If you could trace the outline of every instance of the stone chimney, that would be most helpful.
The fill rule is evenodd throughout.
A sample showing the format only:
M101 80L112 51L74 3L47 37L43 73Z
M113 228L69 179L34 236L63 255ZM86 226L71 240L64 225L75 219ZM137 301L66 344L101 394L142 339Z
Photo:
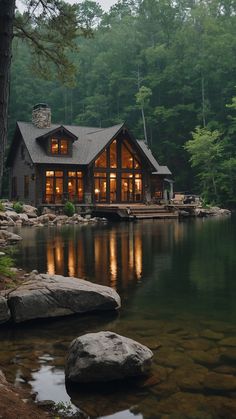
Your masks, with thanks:
M39 103L34 106L32 112L32 124L36 126L38 128L50 128L51 124L51 110L47 104L45 103Z

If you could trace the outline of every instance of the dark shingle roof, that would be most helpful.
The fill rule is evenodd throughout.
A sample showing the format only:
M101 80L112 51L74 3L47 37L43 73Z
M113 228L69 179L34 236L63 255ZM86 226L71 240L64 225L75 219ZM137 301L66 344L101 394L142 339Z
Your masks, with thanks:
M59 124L52 124L50 128L37 128L32 123L18 122L17 124L33 163L38 164L68 164L87 165L93 161L96 157L119 132L124 125L123 123L107 128L100 128L62 125L63 127L79 139L74 141L72 146L73 148L72 156L60 156L59 160L57 156L51 156L45 153L45 151L40 142L37 138L42 136L61 127ZM144 141L137 140L137 143L147 158L154 170L153 173L164 175L172 174L166 166L160 166L145 143ZM8 160L12 151L10 150Z
M153 172L153 174L167 175L171 175L171 173L167 166L160 166L157 161L154 157L151 151L148 147L145 142L141 140L137 140L138 143L147 157L154 167L155 167L156 171Z
M79 139L73 143L73 151L72 156L60 156L60 164L71 164L86 165L90 163L96 156L117 133L122 128L123 124L119 124L108 128L98 128L74 126L70 126L64 125L64 127ZM58 156L51 156L46 154L44 149L36 139L38 137L46 134L60 127L60 125L52 124L50 128L38 128L30 123L18 122L18 126L33 163L59 163Z

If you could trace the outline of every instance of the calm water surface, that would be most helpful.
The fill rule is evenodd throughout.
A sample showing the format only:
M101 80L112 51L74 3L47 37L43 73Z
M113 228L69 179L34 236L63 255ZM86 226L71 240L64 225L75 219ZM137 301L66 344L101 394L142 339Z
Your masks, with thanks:
M37 399L70 402L91 417L108 417L114 419L141 418L236 418L236 274L236 218L219 218L183 222L175 221L146 221L135 223L114 223L53 228L23 228L19 231L24 240L15 249L16 264L27 270L37 269L41 272L46 272L86 278L91 281L116 288L122 297L123 305L119 315L77 316L20 326L10 330L1 329L0 362L9 380L21 386L28 386L38 394ZM143 380L107 388L91 389L74 387L66 389L64 379L64 358L69 344L73 338L85 333L100 330L111 330L135 339L151 348L154 353L152 377L147 381Z

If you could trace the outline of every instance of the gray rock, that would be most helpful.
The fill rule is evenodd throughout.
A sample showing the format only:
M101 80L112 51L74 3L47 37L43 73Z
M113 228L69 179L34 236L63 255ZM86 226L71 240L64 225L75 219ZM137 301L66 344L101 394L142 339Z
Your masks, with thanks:
M25 204L23 206L23 211L28 214L29 213L37 213L37 208L33 206Z
M6 216L5 212L0 211L0 220L2 221L6 220L4 221L7 221L7 214Z
M71 343L66 361L65 371L66 379L70 381L83 383L94 382L103 382L122 379L146 374L150 368L153 355L152 351L143 345L133 340L109 331L103 331L98 333L90 333L77 338Z
M6 216L9 217L14 221L18 220L19 218L19 213L18 215L15 211L11 210L6 210L8 211L5 211Z
M68 221L68 216L64 215L59 215L54 219L54 223L62 224L63 222L63 224L66 223L67 219Z
M42 211L42 215L49 214L49 213L53 213L53 212L50 208L46 207L43 207Z
M19 219L22 220L22 223L25 224L28 222L28 215L25 213L20 213L19 215Z
M7 322L10 318L11 317L9 307L8 309L7 299L5 297L1 296L0 297L0 324Z
M7 220L7 225L10 226L15 226L15 223L11 217L8 217Z
M41 223L45 224L43 223L47 223L49 222L49 218L48 214L43 214L45 215L42 215L37 218L37 222Z
M22 238L20 236L5 230L0 230L0 239L6 240L10 242L14 242L22 240Z
M37 218L37 214L34 212L27 212L28 218L31 219L36 219Z
M120 308L120 298L116 291L109 287L98 285L85 280L57 275L40 274L35 276L35 279L27 281L16 289L10 292L8 296L8 302L11 312L14 321L18 323L32 319L52 317L71 315L77 313L82 313L99 310L114 310Z

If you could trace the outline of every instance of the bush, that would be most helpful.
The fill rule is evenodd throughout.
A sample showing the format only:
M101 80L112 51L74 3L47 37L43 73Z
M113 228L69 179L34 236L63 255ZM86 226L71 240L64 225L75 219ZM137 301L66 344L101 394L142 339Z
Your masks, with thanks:
M65 215L69 216L70 217L74 215L75 211L75 207L73 203L69 201L67 202L66 203L64 207L64 211Z
M13 209L14 209L16 213L22 213L23 211L23 206L21 202L15 202L13 205Z
M13 274L10 268L13 267L13 261L11 257L7 256L0 256L0 276L2 275L4 276L11 277Z
M5 211L5 207L3 203L0 201L0 211Z

